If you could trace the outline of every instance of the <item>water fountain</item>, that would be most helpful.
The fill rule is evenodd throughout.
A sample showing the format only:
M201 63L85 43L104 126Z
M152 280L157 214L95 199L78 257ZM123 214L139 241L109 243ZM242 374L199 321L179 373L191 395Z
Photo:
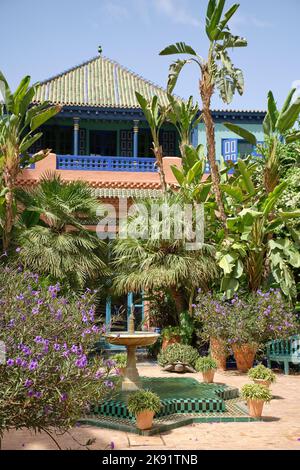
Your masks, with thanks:
M143 332L135 331L135 317L134 306L132 306L131 313L129 319L129 327L127 332L115 332L107 334L106 338L109 343L113 345L119 345L126 346L127 350L127 366L124 373L124 378L122 384L122 391L126 392L130 391L134 391L142 388L140 378L136 364L136 351L137 347L150 346L156 342L160 335L153 332Z

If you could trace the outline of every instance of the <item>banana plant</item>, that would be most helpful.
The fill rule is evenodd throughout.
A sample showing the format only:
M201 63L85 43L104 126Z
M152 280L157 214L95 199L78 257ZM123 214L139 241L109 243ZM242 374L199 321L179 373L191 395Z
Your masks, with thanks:
M0 72L0 92L3 98L3 103L0 107L0 158L2 169L2 177L4 185L6 189L5 196L5 213L3 227L3 247L5 251L9 247L12 229L14 224L14 190L18 175L23 168L44 158L52 151L49 149L43 149L38 153L34 155L29 155L30 147L41 138L42 134L39 130L40 126L53 117L61 110L61 106L50 106L47 101L37 105L32 104L36 92L39 85L37 84L30 86L31 77L27 76L22 79L16 91L12 93L7 81L2 72Z
M198 204L207 202L212 186L210 179L204 181L205 170L207 162L204 156L204 146L200 144L197 148L190 145L185 145L181 147L184 155L182 168L178 168L177 166L171 166L172 171L177 181L180 188L179 195L187 201L191 201Z
M140 105L151 131L153 142L153 146L152 150L156 159L156 163L158 170L160 178L161 185L163 192L166 192L167 186L163 164L163 150L159 140L160 131L166 119L166 109L161 106L156 95L150 100L148 100L143 96L140 93L136 92L136 96L137 100Z
M224 123L224 126L253 145L258 147L259 151L265 159L264 174L264 185L265 189L268 194L274 190L278 184L280 179L280 162L281 158L284 154L285 148L285 144L291 144L300 141L300 130L292 130L299 117L300 109L300 97L292 101L297 89L292 89L289 94L281 110L278 109L272 90L268 94L268 110L263 123L264 137L265 140L264 145L258 145L256 136L247 130L231 123Z
M215 129L211 111L211 100L216 88L219 90L222 100L228 104L232 101L233 96L236 91L242 96L244 89L244 79L242 71L234 66L229 55L228 51L235 48L246 47L247 43L246 39L232 34L229 28L228 23L240 6L236 3L224 13L225 3L226 0L210 0L208 4L206 18L206 32L209 42L209 49L207 58L204 58L196 52L194 48L184 42L180 42L169 46L160 52L160 55L188 55L189 57L183 60L177 60L171 64L169 71L168 89L169 93L172 93L177 83L178 78L185 65L190 63L195 64L199 67L200 73L200 92L203 108L203 117L206 129L208 158L209 162L213 187L219 212L219 216L226 230L226 216L220 188L220 175L216 159Z
M186 146L190 146L192 144L191 139L192 132L197 129L198 125L201 121L202 117L197 102L195 105L193 102L193 97L191 96L187 102L180 101L173 96L168 93L168 97L170 105L167 110L167 120L171 122L177 130L180 137L180 150L183 161L185 158L185 150Z
M296 286L293 269L300 267L300 255L297 240L293 241L286 237L274 237L274 231L277 226L284 224L294 218L300 218L300 211L283 212L276 209L276 204L287 187L287 183L283 182L275 188L273 192L266 194L263 187L257 187L252 177L256 164L243 162L236 164L236 171L228 186L223 188L232 202L227 204L228 215L232 214L227 218L228 236L224 239L217 256L219 265L223 272L221 288L230 299L245 281L252 292L256 292L265 283L276 283L288 297L294 297L296 293Z

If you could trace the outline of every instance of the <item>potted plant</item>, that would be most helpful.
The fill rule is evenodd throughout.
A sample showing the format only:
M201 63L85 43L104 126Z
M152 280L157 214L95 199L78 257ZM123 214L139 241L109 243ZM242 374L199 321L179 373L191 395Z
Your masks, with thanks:
M136 425L138 429L143 430L147 430L152 428L153 421L154 415L160 411L161 405L159 396L152 392L148 390L139 390L131 394L129 398L127 407L129 412L136 417Z
M264 386L257 384L247 384L242 387L241 391L241 395L247 402L250 416L254 418L261 418L264 404L270 402L272 398L271 392Z
M125 353L121 353L114 355L111 359L115 362L116 366L116 368L120 371L120 375L124 375L125 370L127 365L127 354Z
M229 349L227 339L227 318L229 306L227 302L218 298L218 296L210 292L204 292L200 290L197 299L197 304L193 306L194 308L194 320L196 325L201 333L201 339L206 343L210 343L210 356L216 361L218 370L226 370L226 364L229 353Z
M274 372L270 369L261 364L249 370L248 375L248 377L254 381L254 383L262 385L270 389L270 385L276 381L276 376Z
M163 352L170 344L180 343L181 341L180 327L172 327L170 326L163 329L161 334L163 339L162 348Z
M198 351L192 347L188 345L178 344L172 344L167 347L165 351L161 351L158 357L158 364L166 371L171 372L182 373L189 372L193 373L196 372L194 367L197 360L199 356Z
M201 372L203 377L203 381L206 383L213 383L214 381L214 376L217 368L217 364L215 360L212 358L208 356L209 357L201 357L197 359L196 363L195 368L197 372Z

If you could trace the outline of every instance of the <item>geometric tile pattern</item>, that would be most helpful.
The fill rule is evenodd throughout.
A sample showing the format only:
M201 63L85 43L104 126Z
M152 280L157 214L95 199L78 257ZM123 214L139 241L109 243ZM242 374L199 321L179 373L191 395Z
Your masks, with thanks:
M161 409L155 418L160 418L176 414L200 414L223 413L226 411L226 401L237 398L239 395L238 389L232 388L225 385L211 384L204 384L190 378L142 378L142 388L151 390L159 395L161 399ZM115 398L91 407L91 414L101 416L114 417L128 419L134 421L135 417L130 414L126 405L128 399L129 393L121 393Z

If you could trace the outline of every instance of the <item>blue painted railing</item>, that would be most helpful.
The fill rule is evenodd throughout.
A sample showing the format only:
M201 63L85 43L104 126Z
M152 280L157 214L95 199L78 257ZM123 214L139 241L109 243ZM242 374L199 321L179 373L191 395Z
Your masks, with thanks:
M124 172L149 172L156 173L157 169L154 158L140 158L124 157L82 156L57 155L57 170L90 171L101 171Z

